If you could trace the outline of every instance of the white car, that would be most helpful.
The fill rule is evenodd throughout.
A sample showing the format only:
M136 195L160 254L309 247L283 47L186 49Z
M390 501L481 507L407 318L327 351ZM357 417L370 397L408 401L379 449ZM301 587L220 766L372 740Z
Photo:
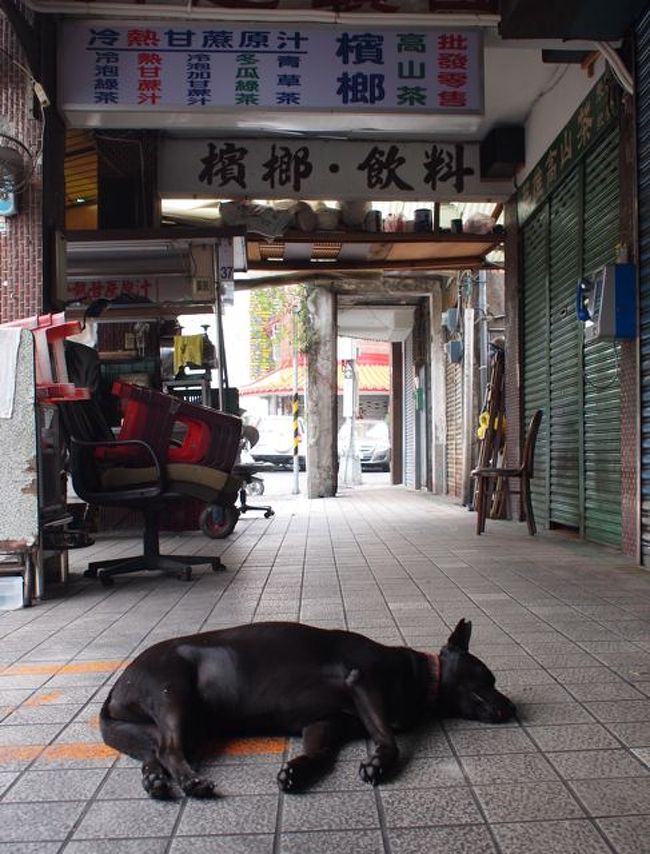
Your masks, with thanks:
M276 415L272 416L263 416L256 426L259 433L259 441L251 448L251 454L256 462L268 462L280 467L289 468L293 466L293 417L289 415ZM305 431L303 419L298 418L300 441L298 458L300 469L305 470Z
M389 429L386 421L371 419L355 419L354 426L354 451L359 457L362 469L376 468L385 471L390 471L391 446ZM343 456L349 447L352 436L351 423L349 419L340 427L338 435L338 449L339 457Z

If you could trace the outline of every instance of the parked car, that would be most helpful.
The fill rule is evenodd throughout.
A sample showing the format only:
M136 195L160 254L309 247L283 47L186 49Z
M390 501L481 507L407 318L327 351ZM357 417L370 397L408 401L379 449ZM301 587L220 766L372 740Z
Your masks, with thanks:
M390 466L391 448L389 428L385 421L372 419L355 419L354 448L360 459L362 469L377 469L389 472ZM339 457L345 454L349 446L351 437L351 427L349 419L340 427L338 435L338 447Z
M280 467L289 468L293 466L293 417L289 415L263 416L256 426L259 433L259 440L251 450L251 454L256 462L268 462ZM299 465L301 470L305 470L305 431L303 419L299 418L300 443L299 448Z

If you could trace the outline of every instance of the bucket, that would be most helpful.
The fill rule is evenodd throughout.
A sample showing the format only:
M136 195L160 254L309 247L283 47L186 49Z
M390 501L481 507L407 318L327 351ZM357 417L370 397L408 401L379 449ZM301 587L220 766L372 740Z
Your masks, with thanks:
M15 610L23 607L23 580L22 576L6 576L0 578L0 610Z

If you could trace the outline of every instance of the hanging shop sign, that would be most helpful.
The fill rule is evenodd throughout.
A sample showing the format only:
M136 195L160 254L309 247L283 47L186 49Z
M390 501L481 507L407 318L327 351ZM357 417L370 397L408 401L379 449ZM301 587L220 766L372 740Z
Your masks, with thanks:
M78 281L71 279L64 281L59 289L58 298L67 303L88 303L101 298L113 300L128 296L134 303L174 303L213 302L214 287L211 294L200 299L193 288L191 276L150 277L137 277L101 278L90 280Z
M518 210L519 222L523 223L598 138L606 130L617 120L619 114L620 88L609 73L605 73L599 80L523 183L518 193Z
M95 20L87 22L67 22L63 24L62 53L62 100L64 109L164 111L177 110L206 111L233 108L247 111L265 109L283 111L352 109L356 112L404 112L447 114L477 114L483 111L483 62L481 32L477 29L447 28L443 29L315 27L269 27L261 25L237 27L205 22L134 23L127 26Z
M202 196L208 197L269 199L274 198L364 200L418 200L439 201L452 199L479 200L505 200L512 192L511 180L480 181L479 148L478 143L397 143L393 141L369 141L365 142L210 138L205 139L166 139L160 144L159 189L162 196L173 197Z

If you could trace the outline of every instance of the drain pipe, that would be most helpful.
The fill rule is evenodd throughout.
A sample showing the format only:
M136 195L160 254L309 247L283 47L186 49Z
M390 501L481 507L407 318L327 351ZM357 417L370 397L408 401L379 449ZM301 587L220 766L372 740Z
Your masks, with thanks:
M478 319L479 329L479 378L480 406L483 407L486 397L488 382L489 352L489 337L487 307L487 271L483 270L479 270L478 275L478 309L479 315Z
M467 507L471 507L473 501L471 472L472 468L472 458L473 440L475 431L474 414L474 373L475 369L474 350L474 335L476 310L472 308L466 308L463 313L464 328L463 333L463 427L462 450L462 504Z

